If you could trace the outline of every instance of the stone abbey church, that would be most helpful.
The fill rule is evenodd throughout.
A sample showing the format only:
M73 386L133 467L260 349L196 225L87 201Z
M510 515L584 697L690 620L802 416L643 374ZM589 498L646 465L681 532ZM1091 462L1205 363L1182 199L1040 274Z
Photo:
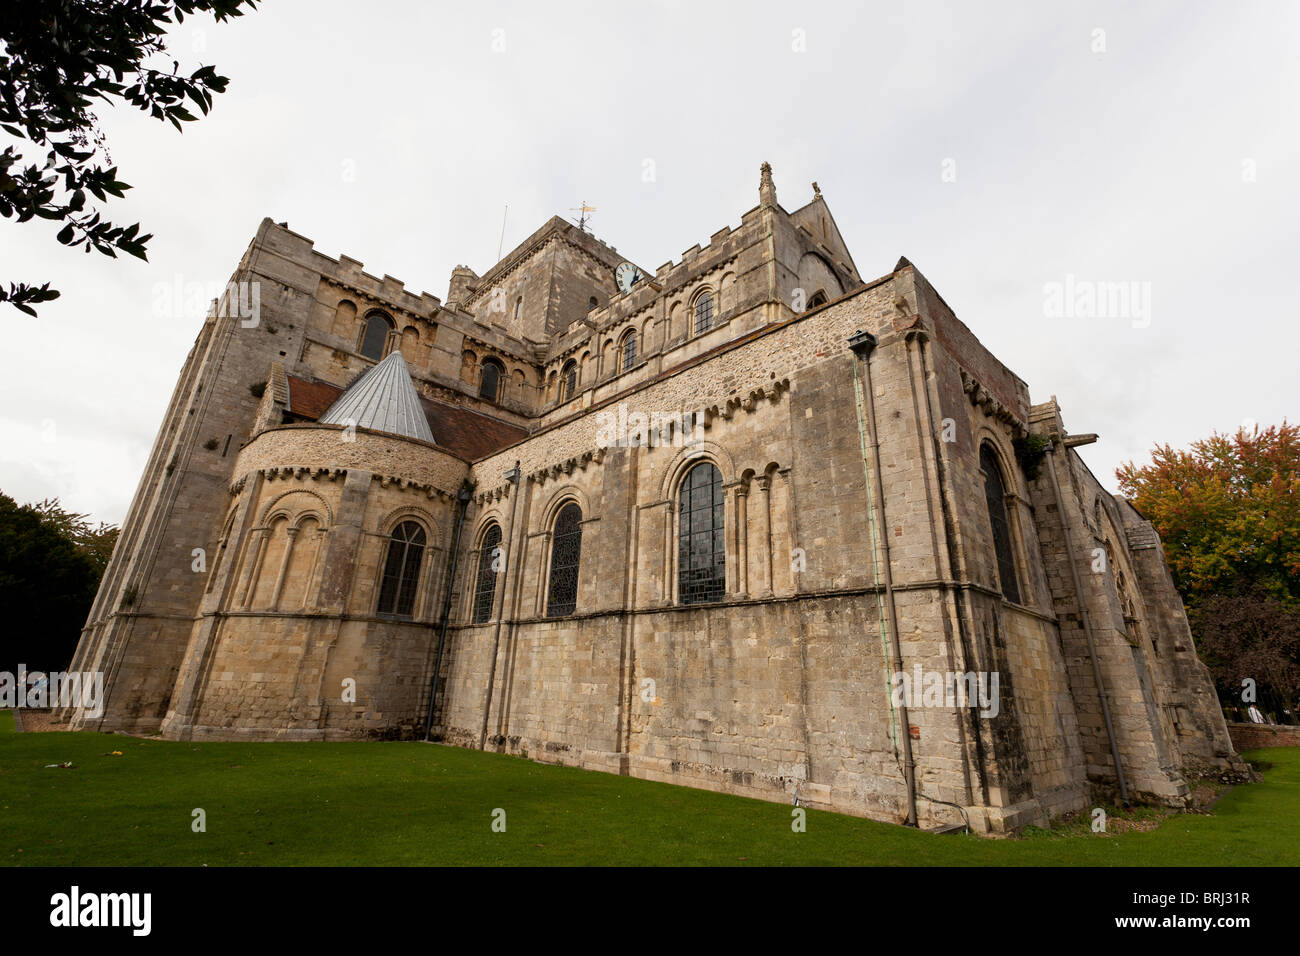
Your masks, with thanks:
M1023 381L991 354L907 259L879 278L863 279L816 184L809 202L787 211L764 163L755 207L674 261L643 270L578 226L554 217L482 275L458 265L444 301L320 252L286 225L264 220L187 358L71 667L105 675L104 714L66 711L73 726L193 739L323 740L432 736L452 744L918 825L1001 832L1093 806L1103 796L1181 805L1190 771L1239 764L1152 527L1129 503L1106 492L1074 450L1097 436L1068 432L1056 400L1033 402Z

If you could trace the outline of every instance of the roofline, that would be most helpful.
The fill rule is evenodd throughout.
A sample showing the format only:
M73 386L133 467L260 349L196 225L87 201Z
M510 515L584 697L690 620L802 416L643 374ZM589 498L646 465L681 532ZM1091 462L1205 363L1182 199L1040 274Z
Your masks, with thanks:
M518 446L524 442L572 422L622 399L652 384L667 380L692 369L712 358L802 321L811 316L891 281L897 273L891 272L853 289L821 305L796 314L780 322L767 324L712 348L682 363L626 388L535 431L531 431L519 441L503 447L489 454L473 460L473 464L478 464Z

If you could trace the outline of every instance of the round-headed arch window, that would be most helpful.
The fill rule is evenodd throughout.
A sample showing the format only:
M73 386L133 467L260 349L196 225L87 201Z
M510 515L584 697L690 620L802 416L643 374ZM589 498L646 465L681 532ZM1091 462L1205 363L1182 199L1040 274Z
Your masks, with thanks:
M725 593L725 555L724 500L720 470L710 462L702 462L692 468L683 481L679 494L679 566L678 587L680 604L704 603L721 600Z
M389 318L381 313L376 312L370 314L367 318L360 346L361 355L376 361L383 358L388 336L393 327Z
M1021 602L1013 554L1011 532L1006 503L1006 491L997 457L992 448L986 443L980 447L980 466L984 474L986 503L1002 594L1008 600L1014 603Z
M415 521L405 521L396 526L389 538L377 609L378 613L410 617L413 613L418 583L418 577L426 542L425 530Z
M621 343L621 353L622 357L620 371L627 371L636 365L638 350L637 334L635 330L629 330L624 336Z
M575 613L577 599L582 533L582 510L575 502L569 502L560 511L555 520L552 543L547 612L547 617L557 617Z
M713 300L710 293L705 292L696 299L694 308L695 324L695 334L699 335L707 331L712 327L714 318Z
M485 623L490 619L494 603L498 571L504 566L501 546L502 532L499 524L493 522L484 533L480 550L475 587L475 596L472 617L473 624Z
M500 381L505 369L496 359L486 359L482 366L479 396L489 401L497 401Z

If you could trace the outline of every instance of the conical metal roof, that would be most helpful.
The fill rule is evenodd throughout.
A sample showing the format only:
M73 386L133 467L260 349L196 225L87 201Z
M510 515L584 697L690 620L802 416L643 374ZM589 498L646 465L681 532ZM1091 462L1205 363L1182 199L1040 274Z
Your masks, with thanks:
M346 389L318 421L323 424L354 424L360 427L436 443L433 436L402 354L395 350Z

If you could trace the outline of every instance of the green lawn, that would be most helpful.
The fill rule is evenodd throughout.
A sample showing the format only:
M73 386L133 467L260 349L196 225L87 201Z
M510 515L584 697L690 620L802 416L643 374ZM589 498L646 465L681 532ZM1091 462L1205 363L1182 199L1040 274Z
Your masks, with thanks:
M806 833L792 833L790 806L581 770L537 764L524 759L420 743L179 743L86 733L14 733L12 712L0 712L0 861L13 865L388 865L460 864L971 865L1300 865L1300 749L1275 748L1250 754L1272 764L1261 783L1234 788L1215 807L1212 816L1178 814L1153 831L1105 836L1038 834L1017 841L934 835L838 814L808 811ZM206 833L192 832L192 809L206 810ZM492 813L499 807L506 812L506 832L492 832ZM45 768L68 760L74 769Z

